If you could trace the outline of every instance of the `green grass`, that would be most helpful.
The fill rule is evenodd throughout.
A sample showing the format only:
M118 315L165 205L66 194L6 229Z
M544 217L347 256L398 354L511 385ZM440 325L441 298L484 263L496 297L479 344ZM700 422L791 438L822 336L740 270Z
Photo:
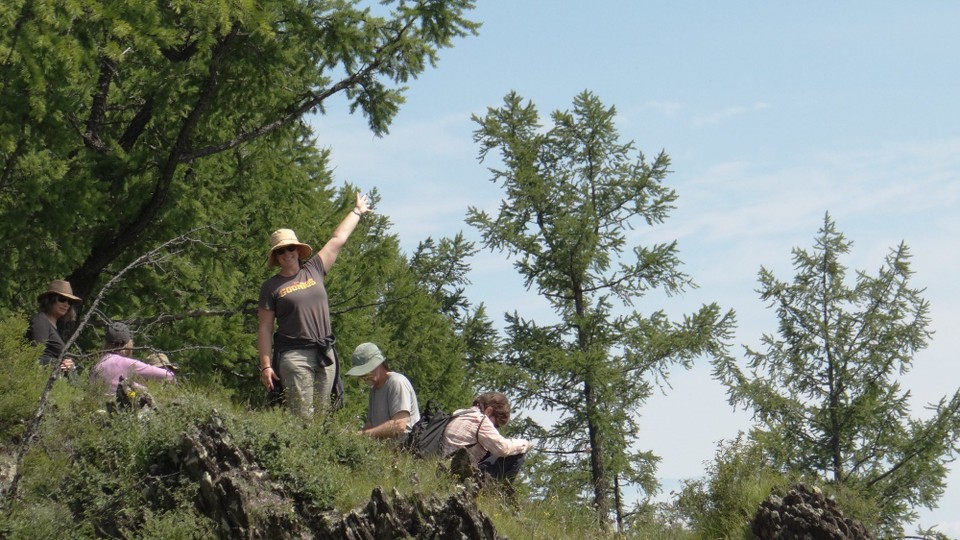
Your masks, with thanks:
M248 449L258 465L289 491L309 514L331 511L345 513L366 505L374 488L406 495L415 493L443 498L462 491L438 460L419 460L391 446L356 434L360 424L355 413L345 412L305 423L281 409L255 409L238 403L216 382L147 383L159 408L145 415L133 412L107 413L101 391L81 376L77 382L56 381L43 422L22 464L19 497L0 506L0 538L210 538L216 536L216 525L195 510L195 501L199 487L187 478L168 478L160 489L154 475L177 449L181 436L215 415L221 419L232 441L240 448ZM528 539L620 538L599 526L591 507L557 499L533 500L522 484L515 502L505 500L497 490L483 490L476 499L479 508L491 517L501 536ZM36 406L49 371L37 366L38 349L23 344L24 322L14 317L0 320L0 444L5 459L11 457ZM683 539L652 528L634 530L634 538Z
M338 414L305 423L281 409L254 408L241 404L213 377L202 382L151 383L147 386L160 408L149 414L107 414L99 390L82 377L76 383L60 379L53 385L49 406L38 433L21 467L20 499L0 506L0 538L212 538L217 527L194 509L198 485L189 479L169 479L159 491L150 487L152 471L168 462L184 432L189 432L215 415L221 418L230 438L241 448L247 449L270 477L291 492L306 513L313 515L329 511L345 513L366 505L374 488L403 495L415 493L445 498L462 490L436 460L418 460L390 446L357 434L359 400ZM492 519L500 535L518 539L636 538L645 540L740 539L748 535L747 523L761 501L771 493L801 479L768 469L758 448L738 439L721 448L704 481L689 482L663 515L651 507L630 517L628 532L622 535L600 525L591 506L577 499L576 490L536 491L548 495L538 498L522 483L514 500L506 499L497 490L485 489L476 497L478 507ZM24 345L25 322L21 317L0 318L0 463L10 463L50 372L37 365L38 348ZM823 490L835 498L848 515L874 527L880 520L876 506L853 491L828 485ZM693 523L695 532L673 523Z
M175 450L181 435L216 414L222 419L230 438L240 447L249 449L257 462L311 511L345 511L365 506L375 488L402 494L419 493L444 498L463 489L455 484L437 460L419 460L386 444L356 434L355 420L334 416L321 421L303 422L278 409L248 410L202 388L187 385L153 384L149 389L160 407L146 416L128 412L108 416L94 390L83 385L58 384L36 442L24 461L20 500L4 508L0 520L0 536L34 538L115 536L129 538L204 538L213 535L213 523L196 512L192 501L198 487L191 481L171 482L160 496L147 490L146 477ZM519 509L492 493L482 493L478 498L479 507L491 517L501 534L514 538L594 538L602 536L590 509L574 512L558 502L529 501L521 494Z

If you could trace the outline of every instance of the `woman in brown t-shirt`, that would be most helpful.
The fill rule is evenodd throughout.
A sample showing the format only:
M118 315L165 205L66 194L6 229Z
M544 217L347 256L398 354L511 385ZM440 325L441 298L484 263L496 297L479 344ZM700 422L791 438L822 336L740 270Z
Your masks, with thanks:
M267 262L269 266L279 266L279 273L265 281L260 290L258 309L259 321L257 339L261 381L268 391L273 391L276 381L283 385L287 406L294 412L302 416L312 416L315 397L325 408L329 402L337 371L336 360L330 349L333 339L326 291L323 282L324 277L334 264L340 251L364 214L370 211L368 197L357 192L355 206L336 227L330 240L311 258L312 247L299 241L291 229L279 229L273 233ZM271 362L275 347L279 352L276 367Z

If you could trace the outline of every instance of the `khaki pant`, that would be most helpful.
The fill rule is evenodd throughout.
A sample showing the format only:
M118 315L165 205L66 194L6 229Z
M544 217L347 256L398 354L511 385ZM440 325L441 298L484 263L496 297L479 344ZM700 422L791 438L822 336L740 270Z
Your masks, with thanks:
M284 388L286 403L291 412L302 417L311 417L314 413L314 402L319 401L321 410L328 410L330 402L330 397L336 373L336 365L332 363L325 367L318 360L318 348L309 348L307 349L294 349L282 352L278 363L279 375Z

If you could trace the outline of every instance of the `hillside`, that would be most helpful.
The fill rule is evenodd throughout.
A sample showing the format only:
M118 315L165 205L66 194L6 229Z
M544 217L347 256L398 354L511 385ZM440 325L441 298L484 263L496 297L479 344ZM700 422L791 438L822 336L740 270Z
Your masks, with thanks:
M51 407L23 464L18 500L6 503L0 522L0 536L13 538L94 537L129 538L341 538L345 537L530 538L577 538L601 536L588 512L580 516L552 511L548 503L530 502L522 492L515 504L495 490L484 490L475 496L454 483L438 461L418 461L399 451L354 434L356 419L336 416L306 424L277 409L253 410L238 406L214 389L169 384L149 387L157 408L109 412L84 383L56 382ZM4 439L4 462L8 465L15 446L15 436Z

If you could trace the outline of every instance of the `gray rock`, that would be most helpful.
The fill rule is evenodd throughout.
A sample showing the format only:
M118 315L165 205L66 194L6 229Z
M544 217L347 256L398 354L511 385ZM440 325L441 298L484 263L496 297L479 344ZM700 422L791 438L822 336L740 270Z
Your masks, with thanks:
M751 532L760 540L867 540L872 538L864 526L858 521L845 517L837 507L835 501L826 498L819 489L797 484L783 497L773 494L760 505L751 523Z
M388 497L380 488L374 489L367 504L344 515L332 511L317 515L298 503L293 495L256 463L252 455L232 442L220 418L215 416L189 434L183 434L178 448L170 453L170 463L157 467L147 484L145 495L156 504L162 504L162 479L177 471L200 485L197 508L217 525L219 536L225 539L288 539L375 540L401 538L440 540L501 540L489 518L477 509L469 495L461 494L444 499L418 494L403 496L395 492Z

